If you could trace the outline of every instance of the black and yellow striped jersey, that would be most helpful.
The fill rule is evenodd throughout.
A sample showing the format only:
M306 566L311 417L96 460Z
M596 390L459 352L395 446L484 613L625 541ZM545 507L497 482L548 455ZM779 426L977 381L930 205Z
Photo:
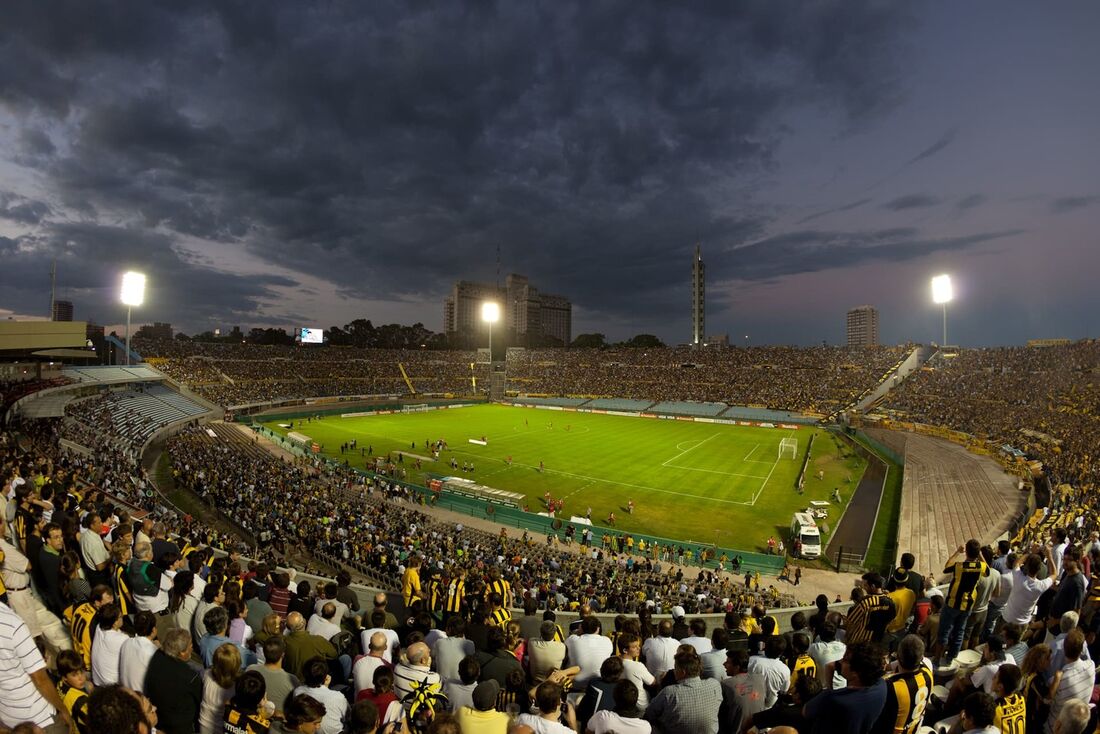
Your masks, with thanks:
M886 704L871 730L872 734L916 734L921 725L934 683L932 671L922 665L917 671L893 673L884 679L887 687Z
M1026 730L1026 704L1024 696L1018 693L1013 693L996 701L994 724L995 728L1003 734L1024 734Z
M487 584L485 591L485 599L487 600L492 593L496 593L500 594L504 606L509 606L511 591L511 587L508 581L501 579L494 579Z
M441 608L443 597L443 591L440 580L438 576L434 576L428 581L427 592L427 606L429 611L434 611Z
M448 585L444 599L444 611L450 613L458 613L462 611L462 606L465 599L465 585L464 581L460 579L455 579Z
M63 679L57 686L59 695L74 721L80 734L89 734L87 709L88 695L83 689L71 687Z
M950 587L944 599L945 605L960 611L966 611L970 610L975 600L975 590L979 579L988 575L989 571L988 565L982 560L967 560L958 562L944 568L944 574L953 574Z
M502 607L491 612L488 622L493 625L502 626L512 619L512 615L508 609Z
M881 641L887 627L895 616L895 605L892 599L886 594L870 594L853 606L848 613L845 626L847 631L846 643L850 645L858 642Z
M123 615L128 615L136 611L128 583L125 565L115 564L112 571L112 584L116 602L119 606Z
M74 650L81 655L86 667L91 668L91 653L94 630L93 622L97 612L91 603L85 602L73 609L70 614L66 609L70 621L70 630Z
M258 713L250 713L242 711L230 703L224 709L222 734L267 734L270 730L270 721Z

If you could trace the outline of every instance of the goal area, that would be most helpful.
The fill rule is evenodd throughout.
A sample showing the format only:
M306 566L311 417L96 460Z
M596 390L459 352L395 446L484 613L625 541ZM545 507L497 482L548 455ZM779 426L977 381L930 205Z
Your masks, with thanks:
M796 459L797 457L798 443L796 438L782 438L779 447L779 459L787 458Z

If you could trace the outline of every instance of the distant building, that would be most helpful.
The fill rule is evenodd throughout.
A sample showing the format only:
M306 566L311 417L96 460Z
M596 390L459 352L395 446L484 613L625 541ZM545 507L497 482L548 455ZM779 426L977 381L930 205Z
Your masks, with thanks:
M728 333L727 334L711 335L706 338L706 346L711 347L727 347L730 345L730 341Z
M74 311L74 307L72 302L67 300L56 300L53 302L52 319L54 321L69 322L73 321Z
M173 338L173 329L170 323L158 322L151 324L144 324L135 334L135 336L147 339L160 339L169 340Z
M541 292L531 284L525 275L509 274L502 289L492 284L464 281L457 281L443 303L444 331L449 334L460 333L480 333L488 330L480 315L482 304L489 301L497 302L502 308L501 321L504 328L519 341L538 343L544 337L555 339L566 345L571 341L571 302L565 297Z
M860 348L873 347L879 345L879 321L877 309L869 305L863 305L849 310L847 314L847 344L849 348Z
M701 247L697 245L695 251L692 269L692 338L691 342L694 347L702 347L705 343L705 265L701 258Z

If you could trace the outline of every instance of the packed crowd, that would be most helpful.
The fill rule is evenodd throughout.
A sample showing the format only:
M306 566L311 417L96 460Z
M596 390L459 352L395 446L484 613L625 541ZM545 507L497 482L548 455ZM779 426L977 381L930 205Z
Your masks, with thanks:
M920 423L944 426L1000 444L1006 444L1042 460L1055 483L1062 482L1085 488L1097 486L1100 473L1100 341L1087 341L1063 346L1012 348L962 349L956 356L935 360L933 369L919 370L890 394L881 409L891 416Z
M518 393L563 396L602 396L654 400L691 400L766 407L772 409L830 414L847 406L879 382L909 351L904 348L849 349L837 347L762 347L696 350L687 347L663 349L608 349L528 350L509 354L507 390Z
M487 376L487 365L477 365L475 352L365 349L346 347L305 348L286 346L185 342L174 340L135 340L135 349L168 375L182 382L213 402L226 406L316 397L390 395L410 395L406 375L418 393L441 393L468 394L484 390L481 384Z

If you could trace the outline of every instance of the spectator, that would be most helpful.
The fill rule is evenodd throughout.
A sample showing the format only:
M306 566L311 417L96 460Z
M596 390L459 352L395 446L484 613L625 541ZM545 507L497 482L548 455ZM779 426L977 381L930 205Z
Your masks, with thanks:
M480 675L480 666L475 656L471 655L461 661L458 668L459 680L444 680L443 689L446 696L449 710L457 713L463 706L474 707L472 696L474 690L477 686Z
M487 650L477 653L477 657L481 670L480 681L491 679L496 681L500 687L506 686L508 674L513 670L522 669L520 664L506 647L505 632L499 627L491 627L488 633L487 640Z
M281 636L273 636L263 642L264 662L251 665L245 670L257 672L262 675L265 681L266 695L269 701L274 705L275 715L279 716L292 693L300 684L299 679L284 670L282 665L286 649L286 644Z
M142 689L158 710L158 726L166 734L192 734L197 728L199 712L204 692L204 682L202 674L189 664L193 648L191 637L187 630L176 630L167 633L160 649L155 652L149 662Z
M151 659L158 648L156 621L155 616L148 612L139 612L134 619L134 627L136 635L123 641L120 649L119 682L125 687L138 692L144 692L144 682Z
M898 671L885 677L886 694L885 703L871 731L880 734L899 731L907 732L920 730L925 710L923 703L930 700L934 683L933 672L925 663L925 645L919 636L911 634L902 639L897 650Z
M301 680L305 680L304 673L306 662L316 657L320 657L327 661L337 661L337 651L330 641L318 636L309 634L306 630L306 623L302 615L295 612L288 614L287 623L288 633L285 638L286 648L283 668ZM345 672L345 679L350 673L350 659L347 659L347 668ZM328 718L332 720L332 711Z
M304 674L302 678L303 684L294 690L294 696L306 695L323 704L326 711L319 730L320 734L341 734L348 711L347 699L340 693L329 688L331 677L327 660L319 655L305 661L303 666Z
M155 724L151 721L140 696L118 684L97 687L90 695L88 705L89 719L94 722L96 727L112 734L154 734Z
M565 644L555 638L559 629L555 622L550 620L546 620L541 623L540 634L541 639L531 639L528 644L529 668L532 681L537 684L547 679L552 672L562 668L567 652ZM572 674L580 671L579 667L574 666Z
M717 734L719 713L722 702L721 686L717 681L700 679L701 665L697 654L689 651L676 653L674 664L675 684L665 687L651 701L644 718L661 731L687 731Z
M723 703L720 710L719 727L722 734L739 734L745 722L749 721L753 715L764 710L764 704L766 696L766 683L762 674L748 672L749 654L743 650L732 650L727 652L726 671L729 676L721 681Z
M637 689L628 679L617 682L613 689L613 707L596 711L589 720L585 730L586 734L649 734L652 730L652 725L642 717L643 711L637 705L638 696Z
M380 629L371 635L367 654L356 660L353 666L352 676L357 696L364 691L372 690L374 673L379 667L393 667L385 660L385 655L390 646L387 638Z
M429 647L424 642L417 642L408 646L405 652L405 659L394 666L394 692L407 710L411 707L415 691L422 689L428 689L435 692L442 691L442 682L438 673L431 670L432 661Z
M119 669L122 645L130 638L121 630L124 619L117 604L111 603L100 608L97 615L97 631L92 644L92 663L91 670L93 682L98 686L105 686L119 683Z
M971 538L965 545L958 548L947 561L943 573L951 575L950 587L945 596L945 603L941 615L935 655L944 655L940 663L945 666L953 660L961 648L964 639L967 620L976 600L976 589L980 579L989 575L989 567L982 558L980 552L980 541ZM955 558L965 552L965 561L955 562Z
M598 618L593 615L583 618L580 635L571 635L566 641L567 654L571 663L580 667L580 671L574 678L574 685L582 689L588 682L598 676L603 661L614 654L610 639L600 634L600 624Z
M271 723L265 710L266 696L266 683L264 678L258 671L245 671L236 681L234 694L225 707L224 719L225 729L232 732L244 731L250 734L267 734Z
M847 734L867 734L879 716L886 702L886 685L882 680L885 660L882 648L875 643L866 642L849 645L841 662L841 671L848 684L844 689L825 691L804 706L804 715L813 722L812 733L817 734L831 734L838 731Z
M438 639L432 647L432 657L435 662L437 671L444 682L459 680L459 662L468 657L474 655L475 651L473 643L465 638L465 620L458 614L449 616L446 622L446 636ZM371 644L373 650L374 642L372 637ZM382 636L383 644L386 638Z
M495 734L507 732L510 719L508 715L495 709L500 688L495 680L490 679L477 683L471 694L471 705L463 705L456 710L456 718L463 734Z
M0 601L0 725L11 727L26 720L46 729L57 723L75 730L75 725L70 714L49 677L45 663L21 618L5 604Z
M765 654L761 656L753 656L748 660L747 672L761 675L765 682L765 695L764 708L770 708L775 705L779 694L787 692L790 687L790 670L782 659L786 651L786 641L780 636L770 636L765 642Z
M641 649L641 642L637 636L630 632L622 632L616 642L623 667L623 678L634 684L638 692L635 703L640 710L644 710L648 705L649 698L647 686L655 686L656 680L644 664L638 661Z
M562 689L560 684L548 679L539 685L535 693L535 704L538 709L538 714L523 713L518 716L517 723L528 726L540 734L575 734L577 730L577 722L574 708L571 703L566 702L562 711Z
M590 681L576 710L578 724L582 729L586 728L589 720L596 711L613 708L614 702L612 691L623 675L623 665L620 658L611 655L602 663L599 677Z
M236 680L242 668L242 664L240 652L236 645L227 642L216 648L213 653L210 666L206 671L203 678L202 693L198 719L200 734L220 734L225 706L234 693Z
M668 670L672 669L674 665L674 657L679 644L672 636L672 623L668 620L662 620L658 626L658 636L649 638L643 643L642 652L646 666L655 679L660 680Z
M327 712L323 704L307 695L296 695L288 698L284 711L285 719L281 726L278 721L273 729L274 734L313 734L318 730ZM375 723L377 720L377 712L375 711ZM278 731L281 727L282 731Z
M1047 723L1046 732L1050 734L1054 731L1054 725L1063 707L1071 700L1075 699L1089 701L1095 675L1095 667L1081 656L1084 646L1084 636L1080 630L1074 629L1067 634L1064 644L1065 664L1059 669L1054 671L1050 690L1051 708Z

